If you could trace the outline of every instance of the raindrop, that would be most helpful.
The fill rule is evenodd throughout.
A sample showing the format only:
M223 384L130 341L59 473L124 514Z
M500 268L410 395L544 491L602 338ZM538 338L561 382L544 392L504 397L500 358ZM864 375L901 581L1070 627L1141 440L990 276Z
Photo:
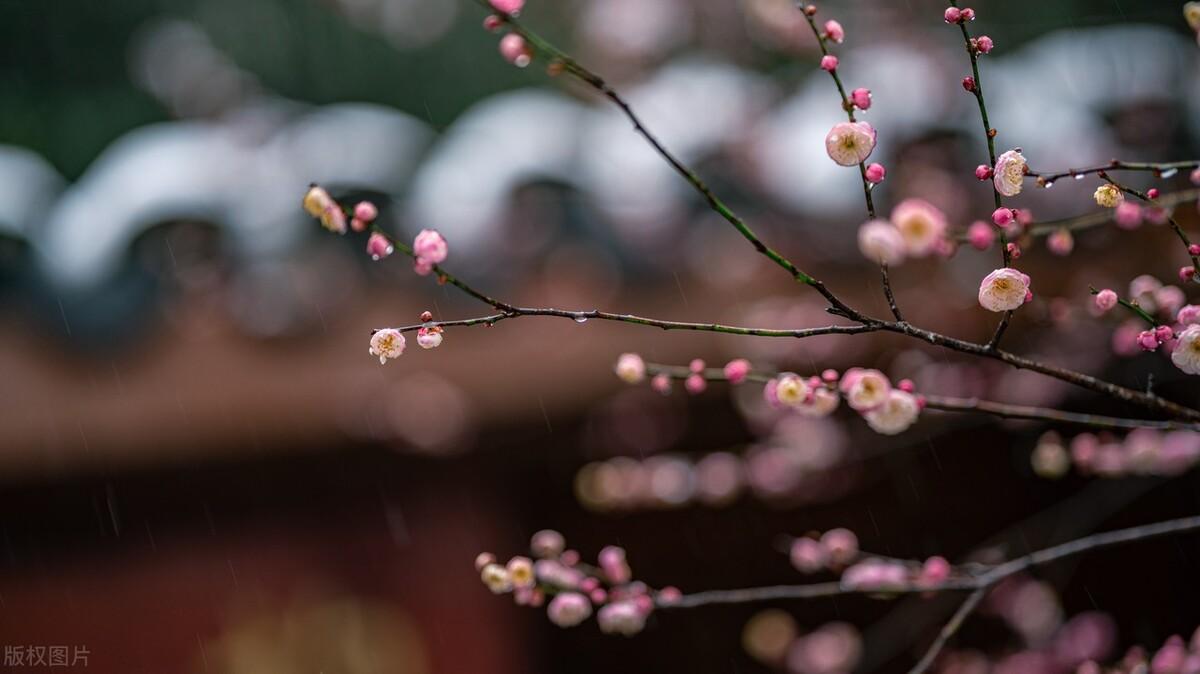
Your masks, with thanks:
M1085 176L1084 174L1076 174L1073 176L1075 180L1082 180L1086 177Z
M1160 173L1160 177L1164 179L1172 177L1178 173L1178 168L1170 168L1165 170Z
M1048 181L1044 183L1043 188L1046 189L1053 187L1054 183L1053 181Z
M575 315L574 320L576 322L582 324L587 322L588 318L585 314L580 313Z

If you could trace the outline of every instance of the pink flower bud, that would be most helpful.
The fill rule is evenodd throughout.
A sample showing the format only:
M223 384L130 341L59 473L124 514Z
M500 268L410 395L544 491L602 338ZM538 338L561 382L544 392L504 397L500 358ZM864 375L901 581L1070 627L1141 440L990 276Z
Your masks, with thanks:
M1146 221L1155 225L1162 225L1167 223L1170 217L1171 213L1169 209L1157 206L1150 206L1145 209L1144 213Z
M483 20L483 28L489 32L496 32L500 30L504 22L498 15L490 14Z
M973 21L975 18L975 11L970 8L962 8L961 13L961 17L963 21Z
M547 529L536 532L531 539L531 550L536 557L545 559L558 557L562 553L565 548L565 538L560 532L553 530Z
M976 47L979 52L985 54L990 53L994 47L994 41L988 36L984 35L977 38L976 41Z
M1154 333L1156 338L1159 343L1164 343L1170 340L1174 337L1174 331L1169 325L1160 325L1155 328Z
M587 619L592 614L592 607L585 595L575 592L563 592L556 595L550 602L547 608L547 614L551 622L560 627L571 627L577 625Z
M873 184L877 184L883 181L886 176L886 169L882 164L876 163L872 163L866 167L865 172L867 181Z
M850 99L853 105L864 111L869 109L871 106L872 98L870 90L865 88L855 88L850 95Z
M685 390L689 393L695 395L699 394L705 391L707 387L707 381L699 374L692 373L686 378L684 384Z
M1159 195L1159 190L1156 188L1150 188L1147 192L1147 197L1150 199L1157 199Z
M836 43L840 44L844 41L845 33L841 24L835 20L829 20L824 25L824 36Z
M1074 244L1073 237L1069 229L1061 228L1051 234L1047 240L1047 246L1050 251L1056 255L1063 256L1069 255L1072 252Z
M1186 326L1194 324L1200 324L1200 305L1187 305L1179 309L1176 319L1182 326Z
M1200 168L1196 168L1191 172L1190 177L1190 181L1195 185L1200 185Z
M1021 209L1014 209L1014 218L1022 227L1026 227L1033 223L1034 219L1033 212L1027 208Z
M822 372L821 377L822 380L827 383L833 383L837 382L840 378L839 374L836 370L832 369L827 369Z
M1189 255L1196 256L1200 256L1200 244L1191 244L1188 248Z
M794 540L791 546L789 556L793 567L803 573L810 574L824 569L828 562L828 552L818 541L807 537L802 537Z
M723 371L726 378L730 383L738 384L744 381L751 369L751 365L747 359L735 359L726 364Z
M837 68L839 61L835 55L828 55L823 56L820 62L820 68L828 72L833 72Z
M1196 274L1195 268L1191 266L1185 266L1180 268L1178 273L1181 280L1185 281L1191 281Z
M1130 230L1135 229L1142 224L1143 216L1141 205L1128 201L1123 201L1116 206L1114 213L1114 220L1118 226L1123 229Z
M378 215L378 211L375 205L366 201L360 201L354 208L353 217L363 222L368 224L374 221Z
M414 238L413 251L415 258L415 271L420 275L427 275L432 271L432 267L444 261L448 255L448 246L444 238L436 230L423 230Z
M598 555L598 563L610 583L617 585L628 583L631 579L631 571L627 563L625 549L615 546L605 546Z
M520 68L528 66L532 61L533 54L531 49L524 38L520 35L515 33L509 33L502 38L499 44L499 50L503 58L508 62Z
M1160 345L1154 330L1145 330L1138 334L1137 341L1138 345L1144 350L1149 351L1155 351Z
M975 177L981 181L986 181L993 177L993 169L989 166L985 164L981 164L976 167L975 172Z
M701 373L706 369L706 364L704 360L697 358L690 361L689 366L689 371L693 373Z
M671 392L671 380L669 376L663 372L654 376L651 381L651 388L655 391L661 394L666 395Z
M1102 313L1107 312L1113 308L1118 304L1118 297L1114 290L1108 289L1104 289L1095 295L1094 301L1095 305Z
M667 586L658 591L657 595L658 601L663 604L670 604L676 602L682 597L682 593L677 587L671 586Z
M919 577L918 582L923 585L938 586L950 577L951 565L944 557L934 556L926 560L922 567Z
M911 393L915 390L915 386L914 382L910 379L905 378L899 381L896 387L907 393Z
M979 250L986 250L991 246L995 239L995 229L990 225L982 221L974 221L968 228L967 234L970 245Z
M826 552L831 562L836 565L844 565L849 563L857 557L859 550L857 536L851 531L844 528L838 528L826 532L821 536L820 543Z
M992 215L992 220L994 224L1002 228L1012 222L1014 218L1012 209L1002 207L995 210Z
M949 24L954 24L960 22L962 18L962 14L960 9L952 6L945 9L944 14L944 21Z
M372 259L377 261L387 257L393 253L394 248L386 236L377 232L371 234L367 241L366 252Z
M1006 245L1006 250L1011 258L1015 260L1020 258L1022 254L1021 249L1017 243L1013 242L1008 242Z
M520 12L525 3L525 0L489 0L490 3L497 11L514 15Z
M971 76L967 76L963 78L961 83L965 91L970 92L974 92L976 87L975 83L975 79Z

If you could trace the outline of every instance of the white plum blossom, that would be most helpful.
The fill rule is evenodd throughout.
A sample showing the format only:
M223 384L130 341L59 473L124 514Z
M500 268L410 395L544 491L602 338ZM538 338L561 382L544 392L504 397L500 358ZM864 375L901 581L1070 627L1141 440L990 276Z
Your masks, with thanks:
M1200 375L1200 325L1191 325L1177 335L1177 341L1171 355L1173 363L1183 372L1194 375Z
M888 398L891 387L890 382L887 377L877 370L853 370L845 376L851 380L845 384L848 405L858 411L866 411L882 405Z
M891 214L891 221L904 239L907 255L914 257L924 257L936 251L944 237L947 229L947 220L942 211L925 200L910 197L896 205Z
M511 591L513 587L508 571L505 567L495 563L489 563L482 568L481 573L481 578L485 585L495 594L502 594Z
M826 149L829 156L838 164L844 166L852 166L860 164L868 158L874 149L876 141L876 132L868 122L840 122L831 129L826 138Z
M1015 269L1007 267L995 270L987 275L981 283L978 296L979 305L990 311L999 312L1014 310L1031 299L1030 282L1029 276Z
M371 338L370 342L369 355L378 356L381 364L385 364L388 359L394 359L400 356L405 350L406 342L404 335L398 330L391 328L387 328L376 331Z
M775 389L775 396L781 404L791 407L797 407L803 404L810 394L811 390L805 380L795 373L784 373L779 376Z
M897 265L904 261L907 245L904 238L900 232L892 223L882 220L872 220L865 223L860 227L857 238L859 249L866 258L874 262L891 266Z
M1106 208L1115 208L1124 201L1124 196L1119 188L1111 184L1106 184L1097 188L1094 194L1094 198L1097 204Z
M1010 197L1015 196L1021 192L1023 185L1027 162L1019 150L1010 150L1003 153L996 161L993 180L996 191L1002 195Z
M805 402L794 407L802 416L814 417L826 417L835 411L839 405L840 397L835 391L823 387L812 390L811 394Z
M618 359L615 369L617 376L623 381L630 384L635 384L640 382L645 378L646 370L644 361L637 353L623 353Z
M885 402L881 405L864 413L864 417L870 427L878 433L886 435L895 435L907 430L918 418L921 407L914 395L898 389L891 389Z

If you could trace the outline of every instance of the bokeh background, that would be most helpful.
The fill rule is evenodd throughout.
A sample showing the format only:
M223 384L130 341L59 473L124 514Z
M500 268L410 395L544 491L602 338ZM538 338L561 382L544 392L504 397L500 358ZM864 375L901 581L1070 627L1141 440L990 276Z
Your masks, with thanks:
M846 525L873 551L899 556L1016 554L1093 531L1195 513L1200 505L1196 476L1038 479L1028 459L1045 426L932 414L898 438L876 437L850 414L823 421L781 420L762 409L753 390L664 397L617 383L610 368L621 351L671 363L739 357L805 371L869 364L915 380L923 391L1101 411L1122 410L1077 390L884 335L785 342L657 332L632 326L531 319L448 333L444 346L381 365L365 353L371 328L410 323L426 308L442 320L483 314L486 308L412 273L402 259L372 264L358 239L325 234L298 207L308 182L381 204L383 224L403 238L436 227L452 242L448 268L481 288L526 305L618 309L666 318L791 327L829 323L813 295L788 283L697 200L612 109L576 83L504 64L475 4L466 0L129 0L118 3L0 0L0 644L86 648L88 672L771 672L742 650L742 626L761 606L660 613L637 639L602 638L592 624L568 631L486 592L470 565L477 551L522 554L532 531L556 527L587 557L609 542L625 546L639 578L686 591L801 581L778 550L779 536ZM525 20L615 82L657 131L770 241L857 304L886 314L874 273L854 247L863 216L857 176L824 157L823 134L842 115L805 25L788 0L573 0L529 3ZM1200 153L1200 52L1175 0L979 1L977 27L999 45L982 66L1001 147L1021 147L1038 171L1109 160L1184 160ZM849 32L840 69L850 86L869 86L888 180L875 195L884 212L909 195L931 199L960 227L989 213L987 187L968 178L985 156L958 33L941 23L939 2L849 0L821 4ZM1131 233L1104 226L1081 235L1069 265L1035 245L1023 260L1039 298L1019 313L1008 346L1196 405L1200 389L1158 355L1113 356L1113 321L1087 315L1087 286L1123 288L1141 272L1172 282L1181 259L1169 229L1149 226ZM1151 648L1200 624L1200 537L1182 537L1058 564L1035 577L1055 594L1046 634L1019 635L988 614L971 621L959 641L994 656L1052 638L1060 620L1085 610L1113 617L1112 653L1136 643ZM866 639L861 671L903 671L953 609L952 600L851 598L779 605L805 630L835 619L854 623ZM999 256L962 249L951 261L907 264L892 277L911 321L965 337L986 338L992 326L974 302L974 289ZM1094 180L1021 195L1040 221L1089 212ZM744 486L728 498L705 490L701 458L726 451L744 468ZM1194 201L1176 211L1185 226L1197 226ZM1180 175L1155 182L1165 191L1189 186Z

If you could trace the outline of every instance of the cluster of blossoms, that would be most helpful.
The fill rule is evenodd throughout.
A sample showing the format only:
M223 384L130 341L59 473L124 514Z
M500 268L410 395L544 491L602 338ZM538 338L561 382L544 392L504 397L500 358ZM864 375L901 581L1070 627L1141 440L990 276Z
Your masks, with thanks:
M1105 477L1121 477L1131 475L1172 476L1182 474L1200 462L1200 432L1182 430L1166 432L1153 429L1141 428L1132 431L1122 438L1107 434L1081 433L1066 443L1059 434L1050 431L1040 437L1031 456L1032 467L1039 476L1052 479L1062 477L1073 465L1081 474Z
M777 609L768 609L753 616L744 627L742 637L743 648L751 657L767 666L783 668L793 674L838 674L853 671L860 661L863 650L862 638L855 626L842 622L826 623L807 633L802 633L793 618L787 612Z
M1113 332L1113 349L1119 355L1129 356L1144 351L1162 351L1169 354L1176 367L1188 374L1200 374L1200 305L1188 304L1184 291L1177 286L1164 284L1153 276L1143 275L1134 279L1130 284L1128 305L1144 319L1155 323L1148 329L1141 329L1141 324L1134 320L1124 323ZM1093 304L1095 312L1101 314L1109 312L1122 301L1114 290L1106 288L1095 293Z
M792 565L803 573L810 574L828 570L840 574L840 582L845 589L885 591L890 588L915 585L937 587L950 578L953 568L944 557L934 556L923 562L901 560L864 555L860 551L857 536L850 530L839 528L821 534L797 538L791 544L789 556Z
M884 435L895 435L908 429L917 419L924 406L924 399L913 394L914 386L910 380L903 380L894 387L886 375L877 370L855 367L840 375L836 370L826 370L820 375L806 377L790 372L781 373L766 380L763 389L764 400L774 409L793 411L808 417L824 417L834 413L844 397L847 405L862 415L872 429ZM748 381L751 371L750 362L744 359L731 360L719 373L709 373L703 360L695 359L689 364L684 389L693 394L704 392L709 378L724 379L736 385ZM617 376L627 383L634 384L644 381L648 373L646 364L638 354L626 353L619 357L615 369ZM671 391L671 374L659 371L651 380L651 387L663 394Z
M668 605L681 596L678 589L670 587L655 591L633 578L624 549L614 546L605 547L599 553L597 567L582 563L579 552L566 548L564 536L554 530L542 530L533 535L530 546L532 557L518 556L501 565L491 553L481 553L474 563L484 584L495 594L512 593L518 605L539 607L545 604L549 621L561 627L572 627L586 620L595 612L600 630L605 633L631 636L641 631L656 605Z
M376 356L380 359L380 364L385 364L388 359L394 359L402 355L406 347L406 339L400 330L393 328L386 328L375 331L370 341L369 355ZM421 321L426 324L417 329L417 344L424 349L432 349L440 346L443 340L443 328L432 322L432 314L427 311L421 314Z
M871 220L861 226L858 233L858 245L863 255L873 262L894 266L909 258L920 258L935 254L949 255L954 249L946 237L947 219L942 211L928 202L916 197L899 202L892 211L889 220Z

